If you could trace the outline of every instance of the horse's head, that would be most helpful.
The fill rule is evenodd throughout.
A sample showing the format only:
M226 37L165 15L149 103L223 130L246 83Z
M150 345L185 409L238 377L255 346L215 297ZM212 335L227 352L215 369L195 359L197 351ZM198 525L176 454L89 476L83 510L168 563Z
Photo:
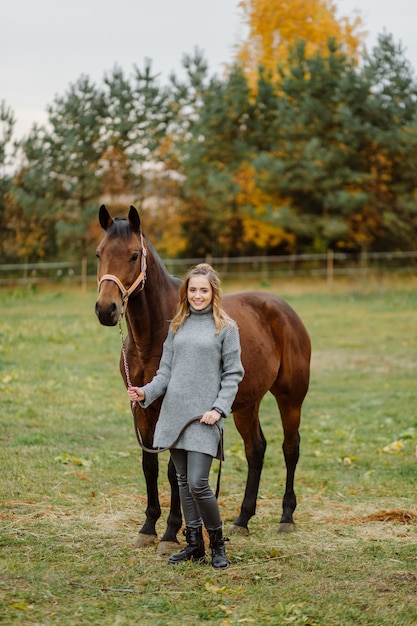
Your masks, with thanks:
M99 222L105 232L105 236L97 248L99 296L96 302L95 310L101 325L113 326L117 324L121 314L123 306L129 296L138 289L143 288L146 275L146 251L140 226L140 219L137 211L132 205L127 219L112 218L104 205L101 205L99 213Z

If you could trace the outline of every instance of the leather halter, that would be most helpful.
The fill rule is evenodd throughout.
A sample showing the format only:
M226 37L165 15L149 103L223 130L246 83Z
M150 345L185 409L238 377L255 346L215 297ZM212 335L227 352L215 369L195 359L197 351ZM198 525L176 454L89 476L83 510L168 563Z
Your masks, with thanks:
M146 279L147 261L147 250L144 244L142 233L140 234L142 251L141 258L141 270L139 275L128 289L125 287L122 282L117 276L110 274L104 274L98 282L98 291L100 291L101 286L104 281L112 281L118 286L122 296L123 305L127 305L128 298L133 294L136 289L140 286L140 291L144 288Z

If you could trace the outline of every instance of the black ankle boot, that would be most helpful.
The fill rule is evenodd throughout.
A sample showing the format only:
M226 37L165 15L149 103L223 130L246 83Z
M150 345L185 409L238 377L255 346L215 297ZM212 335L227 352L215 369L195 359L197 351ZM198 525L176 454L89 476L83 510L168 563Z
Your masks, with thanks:
M184 532L186 538L187 544L181 551L173 555L171 555L168 561L169 564L176 564L184 561L193 560L203 564L205 561L205 548L202 531L202 526L195 528L191 528L187 527Z
M225 569L229 567L230 563L227 558L224 545L225 541L229 541L229 539L223 537L222 531L222 527L214 530L209 530L210 542L210 546L212 554L212 564L213 568L218 569Z

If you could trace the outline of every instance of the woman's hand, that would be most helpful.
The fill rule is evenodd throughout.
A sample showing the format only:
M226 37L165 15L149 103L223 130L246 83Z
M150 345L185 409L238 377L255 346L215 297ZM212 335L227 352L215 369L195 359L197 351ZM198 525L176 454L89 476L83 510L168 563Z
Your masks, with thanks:
M204 413L200 420L200 423L204 423L209 425L213 425L219 421L221 417L221 416L217 410L213 409Z
M133 404L135 402L139 402L145 399L145 395L143 389L139 387L134 387L132 386L127 389L127 392L130 400Z

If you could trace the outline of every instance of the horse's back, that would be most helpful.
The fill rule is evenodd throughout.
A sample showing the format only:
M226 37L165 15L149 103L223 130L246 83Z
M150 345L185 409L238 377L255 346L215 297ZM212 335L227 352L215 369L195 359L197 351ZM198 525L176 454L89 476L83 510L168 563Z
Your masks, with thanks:
M236 406L244 405L263 395L269 390L279 387L283 393L294 393L304 396L308 388L311 347L309 335L299 316L289 304L277 296L266 292L240 292L224 296L223 304L226 311L237 324L239 329L242 349L242 361L246 374L240 385Z
M285 301L276 295L265 292L250 291L248 292L238 292L224 296L223 301L224 307L231 318L235 320L244 335L255 336L259 338L264 334L273 335L283 347L286 342L292 344L299 344L299 348L304 352L310 347L310 341L308 333L302 321L294 309Z

